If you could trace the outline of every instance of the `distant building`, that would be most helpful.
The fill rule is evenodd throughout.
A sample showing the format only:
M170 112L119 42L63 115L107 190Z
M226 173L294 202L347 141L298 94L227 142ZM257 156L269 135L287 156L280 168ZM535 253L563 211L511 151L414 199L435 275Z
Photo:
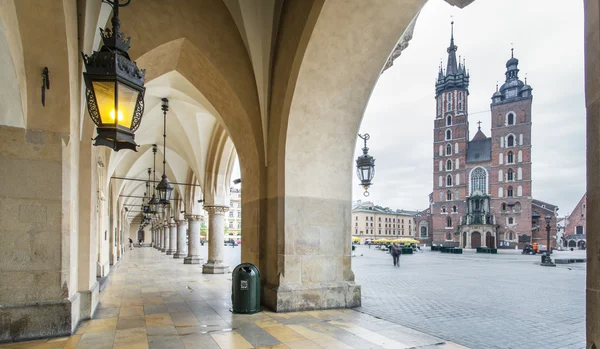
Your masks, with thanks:
M586 209L587 193L585 193L575 208L563 223L564 226L563 247L573 247L584 248L587 243L586 214Z
M417 211L399 210L393 210L387 207L375 205L371 202L356 201L352 211L352 236L360 238L363 244L367 239L371 240L380 239L395 239L412 237L416 237L415 218Z
M491 96L491 137L486 136L480 126L473 138L469 134L469 86L470 76L464 62L457 59L457 47L451 34L447 65L445 70L440 66L435 86L436 112L434 123L433 167L433 192L430 196L430 207L431 219L427 229L433 243L474 249L481 246L514 248L535 242L542 244L546 241L545 216L551 216L551 240L555 241L557 207L534 199L532 192L531 160L532 98L532 87L519 79L518 59L512 55L506 63L505 81Z
M239 235L241 232L241 213L242 209L241 200L241 190L236 188L230 188L229 204L230 208L225 217L225 230L226 234L231 235Z

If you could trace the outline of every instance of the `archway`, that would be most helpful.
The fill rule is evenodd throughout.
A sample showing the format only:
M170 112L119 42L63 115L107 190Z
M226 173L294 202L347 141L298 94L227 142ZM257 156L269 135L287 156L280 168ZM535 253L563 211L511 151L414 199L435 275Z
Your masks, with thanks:
M481 247L481 245L482 237L480 232L472 232L471 235L471 248L476 248Z
M488 232L490 231L486 232L486 246L489 248L496 248L496 244L495 237L492 232Z
M570 240L568 243L568 247L577 247L577 242L574 240Z

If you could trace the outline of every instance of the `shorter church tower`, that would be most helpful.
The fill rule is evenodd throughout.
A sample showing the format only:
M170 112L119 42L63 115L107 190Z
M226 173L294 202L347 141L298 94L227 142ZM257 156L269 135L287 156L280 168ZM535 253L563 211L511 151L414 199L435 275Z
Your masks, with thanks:
M498 234L501 240L523 244L530 243L533 229L532 224L532 189L531 166L531 123L532 89L526 82L519 80L518 60L514 56L513 50L511 50L511 58L506 62L505 83L492 95L491 112L492 162L490 191L493 198L491 204L497 218Z

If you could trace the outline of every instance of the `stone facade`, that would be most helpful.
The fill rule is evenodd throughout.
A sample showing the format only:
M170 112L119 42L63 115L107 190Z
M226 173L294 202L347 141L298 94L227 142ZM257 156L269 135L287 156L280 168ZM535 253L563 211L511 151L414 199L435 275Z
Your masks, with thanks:
M352 210L352 236L361 238L361 243L365 243L366 240L385 239L396 239L404 237L416 237L415 220L416 211L398 210L393 210L376 205L371 202L364 202L358 201Z

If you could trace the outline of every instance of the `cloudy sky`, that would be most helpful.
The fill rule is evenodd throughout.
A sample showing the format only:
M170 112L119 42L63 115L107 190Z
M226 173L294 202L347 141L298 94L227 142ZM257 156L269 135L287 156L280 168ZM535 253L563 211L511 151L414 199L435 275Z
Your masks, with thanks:
M585 130L583 30L583 1L533 0L478 0L463 9L451 6L441 0L429 0L422 10L416 23L413 38L392 67L381 76L373 92L364 116L360 131L370 133L369 150L376 159L376 173L369 200L389 208L422 209L428 206L428 195L432 190L432 131L435 112L434 83L441 58L446 66L446 49L449 45L451 17L455 23L455 42L470 71L469 105L470 134L474 136L479 120L485 134L490 137L490 98L495 90L495 84L504 82L505 63L510 57L511 42L514 47L515 57L519 59L520 79L526 78L533 89L532 126L532 162L534 198L558 205L562 216L571 211L585 191ZM353 199L364 199L358 180L354 178ZM357 142L356 157L360 152L361 142Z

